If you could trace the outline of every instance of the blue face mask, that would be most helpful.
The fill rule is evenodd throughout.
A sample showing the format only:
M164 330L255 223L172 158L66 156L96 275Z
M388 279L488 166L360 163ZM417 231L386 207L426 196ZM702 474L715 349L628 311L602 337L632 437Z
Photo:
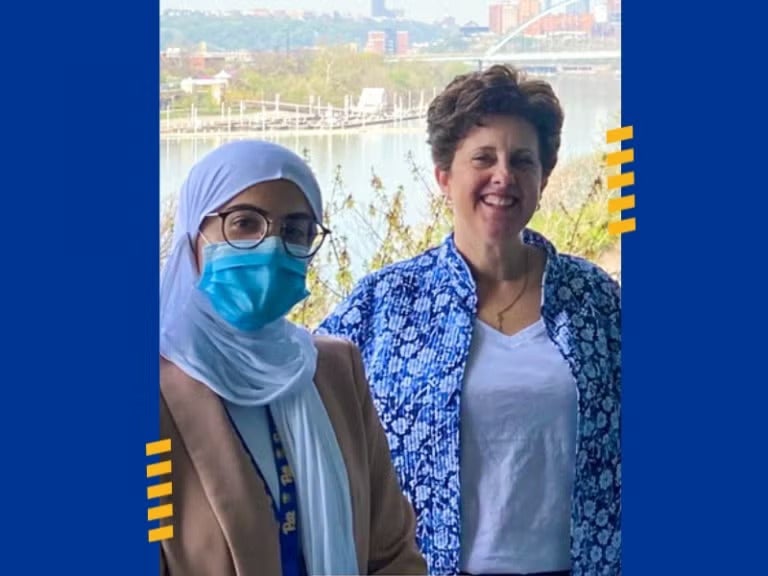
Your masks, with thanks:
M203 268L198 287L208 298L216 312L231 325L243 331L254 331L288 314L295 305L310 294L306 289L306 276L308 261L293 257L286 252L279 237L268 237L254 249L237 249L226 243L208 244L203 251Z

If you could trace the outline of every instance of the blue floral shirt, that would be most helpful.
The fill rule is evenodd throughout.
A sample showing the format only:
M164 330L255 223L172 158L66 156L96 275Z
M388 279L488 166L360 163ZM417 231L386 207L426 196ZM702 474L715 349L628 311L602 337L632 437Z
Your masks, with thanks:
M457 574L459 569L460 537L460 407L462 386L477 312L476 286L466 263L457 250L451 235L439 246L406 261L396 263L367 276L321 325L317 332L345 337L357 344L363 356L372 395L388 437L393 460L403 488L417 514L417 539L433 575ZM525 229L523 241L547 251L541 314L549 335L569 365L578 389L577 451L571 526L572 576L618 576L621 572L620 549L621 483L620 416L621 371L620 291L617 282L601 269L583 259L558 253L552 244L539 234Z

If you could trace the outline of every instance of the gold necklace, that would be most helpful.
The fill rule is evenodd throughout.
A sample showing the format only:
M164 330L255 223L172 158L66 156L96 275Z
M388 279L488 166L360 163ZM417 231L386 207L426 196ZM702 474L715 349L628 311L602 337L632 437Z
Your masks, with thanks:
M507 312L518 302L525 292L527 288L529 273L528 275L529 254L526 248L525 255L524 283L522 288L513 301L506 307L497 313L498 330L503 332L503 315Z

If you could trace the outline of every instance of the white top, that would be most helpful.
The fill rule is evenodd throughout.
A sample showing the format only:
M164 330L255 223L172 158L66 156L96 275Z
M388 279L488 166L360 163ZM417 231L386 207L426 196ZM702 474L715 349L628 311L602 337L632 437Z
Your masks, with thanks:
M548 336L542 319L512 336L504 335L477 319L464 382L461 403L461 570L474 574L547 572L570 569L570 528L572 488L575 465L577 410L577 389L567 363Z
M267 406L241 406L225 400L225 406L244 442L256 463L259 472L274 502L280 503L280 488L277 468L275 462L273 445L269 425ZM299 542L299 552L303 553L304 548L300 537ZM304 526L299 524L299 533L303 534Z
M231 417L245 444L252 455L269 492L275 501L279 503L279 480L274 458L274 451L269 428L267 408L263 406L240 406L225 400L225 406Z

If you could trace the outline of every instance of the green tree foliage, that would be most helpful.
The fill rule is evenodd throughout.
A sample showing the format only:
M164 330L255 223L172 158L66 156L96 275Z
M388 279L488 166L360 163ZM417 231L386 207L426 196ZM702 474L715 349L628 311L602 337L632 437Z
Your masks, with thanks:
M354 52L341 46L289 57L270 55L262 55L254 62L236 73L226 96L227 102L235 104L241 100L272 100L278 93L282 102L305 104L312 97L339 107L343 106L345 96L356 98L363 87L378 87L386 89L390 94L414 91L413 98L424 89L426 102L431 99L433 87L444 86L458 74L468 71L468 66L460 63L444 63L437 66L433 63L415 62L388 63L379 55Z

